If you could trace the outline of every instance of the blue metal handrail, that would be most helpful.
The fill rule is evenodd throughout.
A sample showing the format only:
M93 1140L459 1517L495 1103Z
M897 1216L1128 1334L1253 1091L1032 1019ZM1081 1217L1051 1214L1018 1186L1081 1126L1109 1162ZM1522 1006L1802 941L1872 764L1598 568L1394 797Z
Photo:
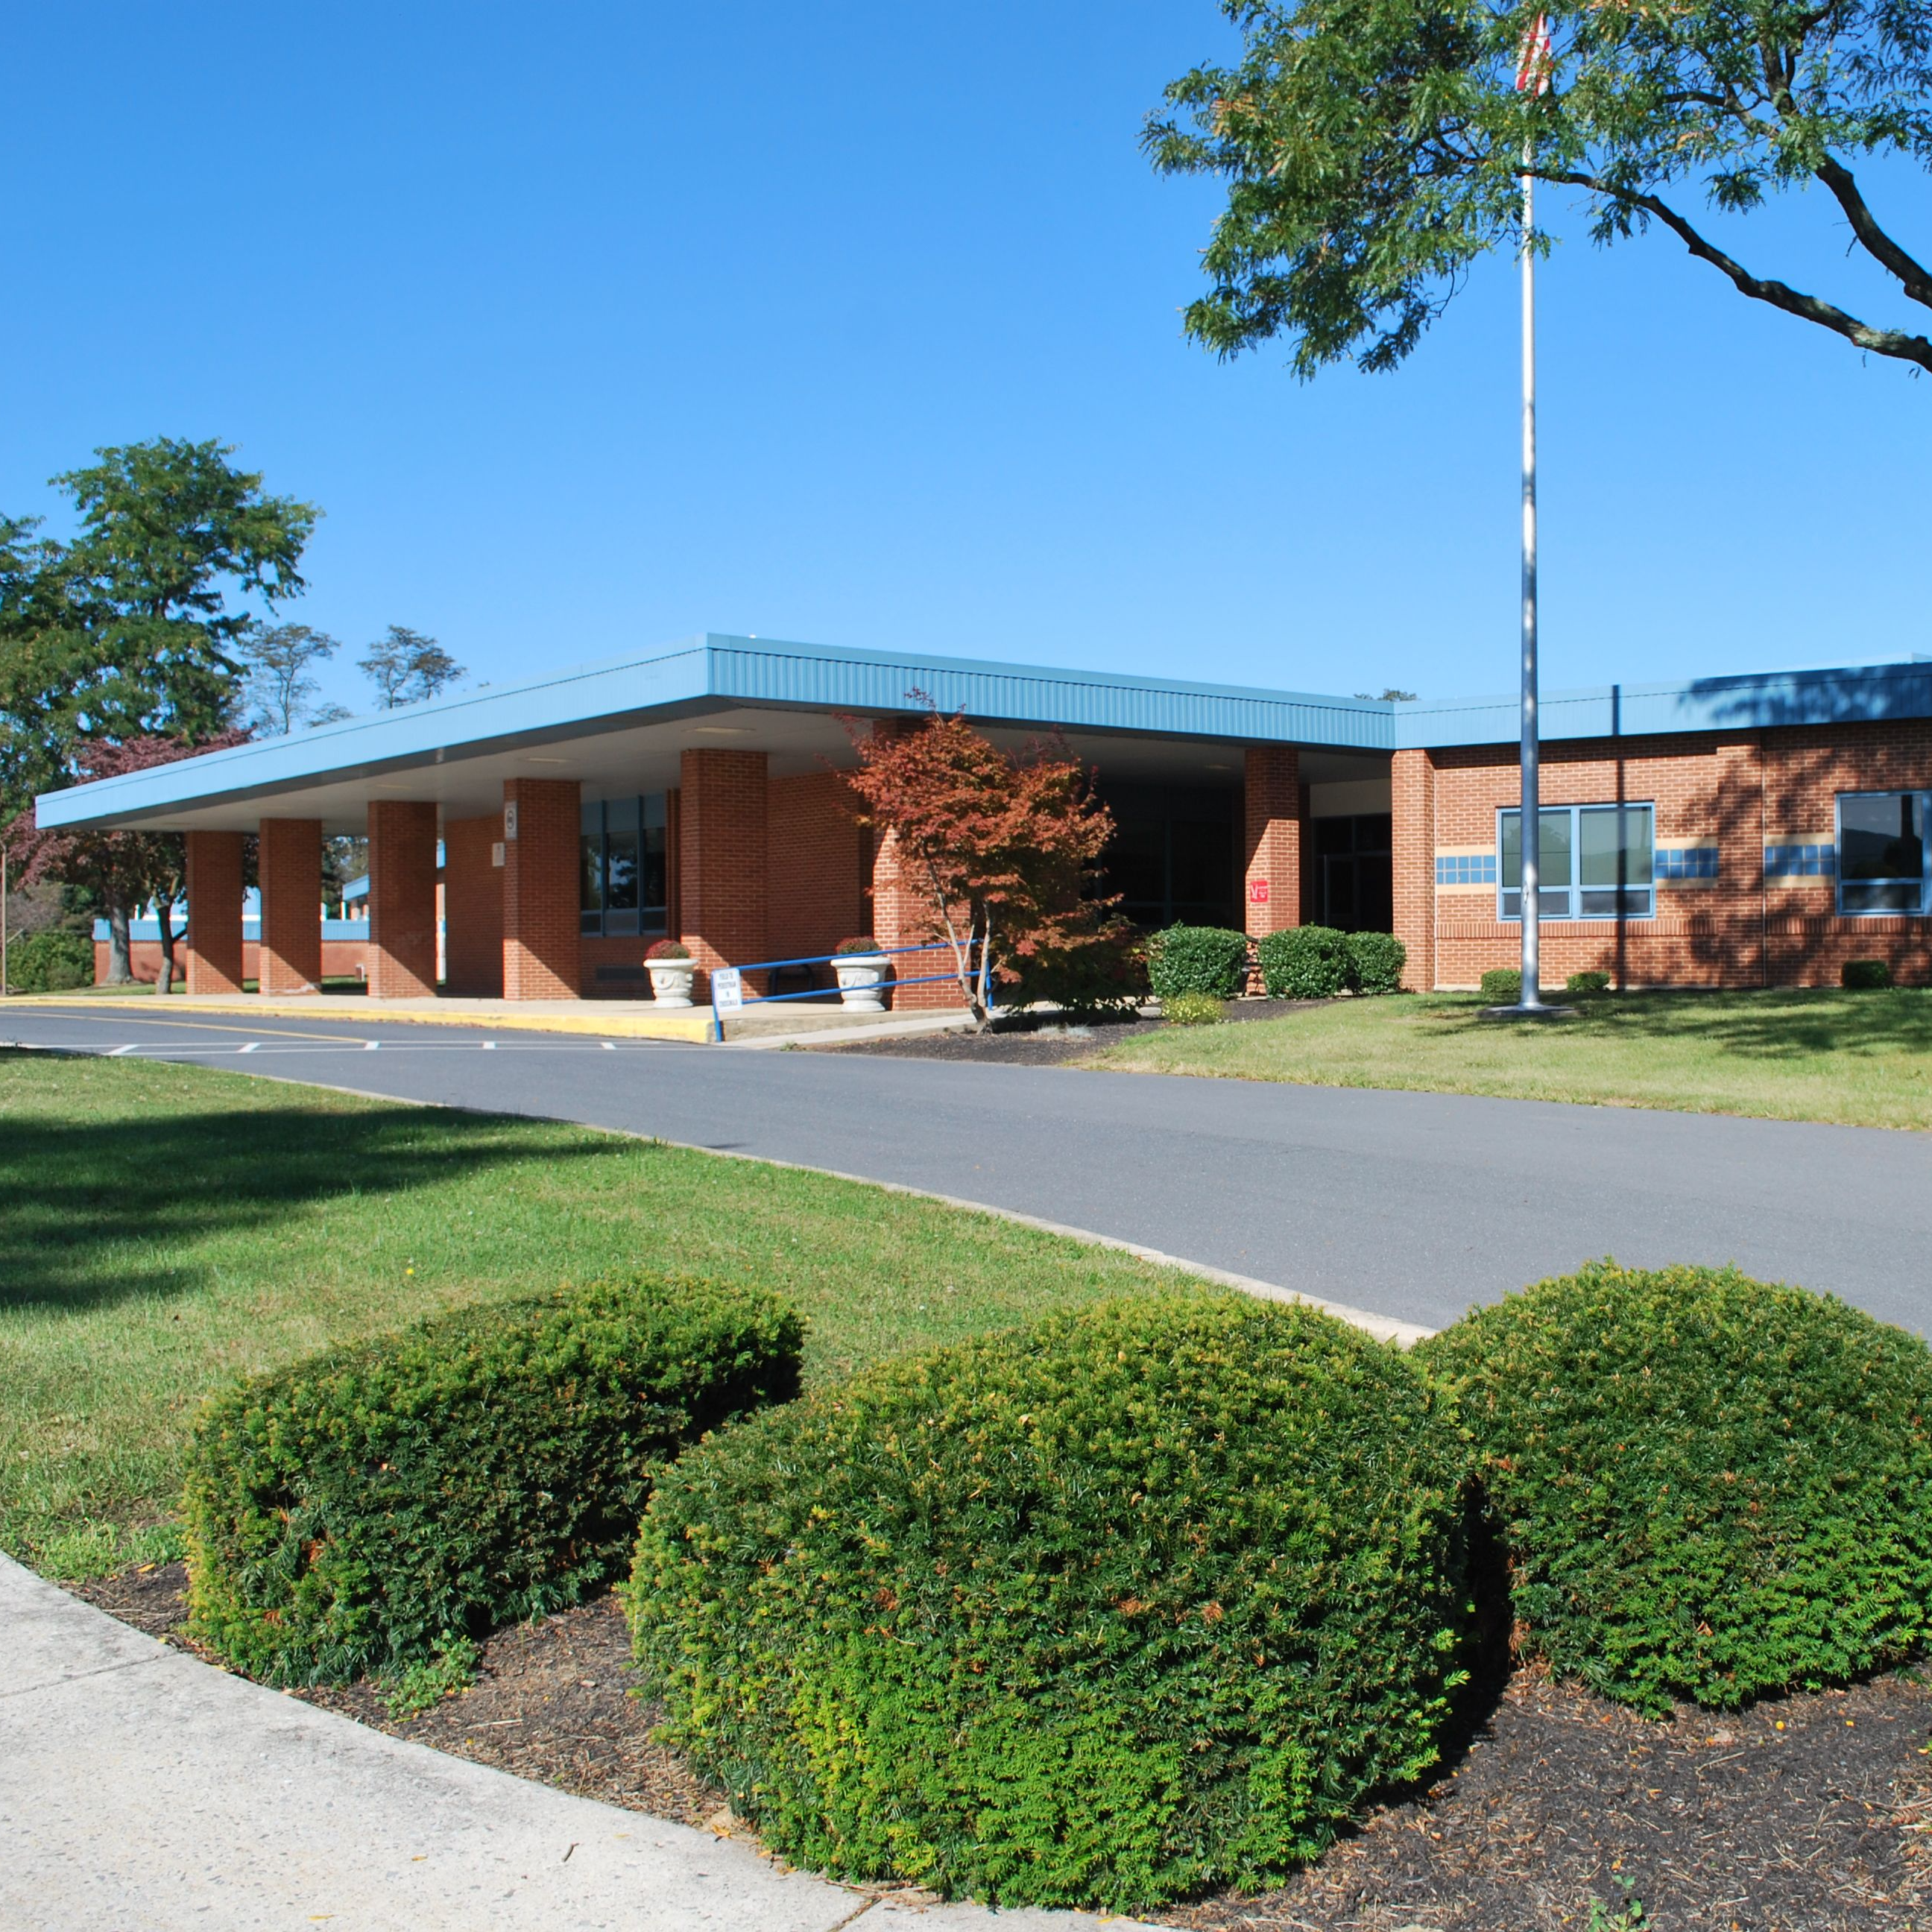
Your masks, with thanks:
M836 953L749 963L730 969L740 974L768 971L788 966L829 964L880 956L896 957L903 955L953 950L950 941L935 941L915 946L874 948L865 954ZM822 998L833 988L812 987L799 992L743 996L740 1006ZM936 974L896 978L886 984L894 988L932 983L957 983L956 970ZM722 1042L722 1018L714 994L711 1004L712 1042ZM969 954L979 942L970 942Z

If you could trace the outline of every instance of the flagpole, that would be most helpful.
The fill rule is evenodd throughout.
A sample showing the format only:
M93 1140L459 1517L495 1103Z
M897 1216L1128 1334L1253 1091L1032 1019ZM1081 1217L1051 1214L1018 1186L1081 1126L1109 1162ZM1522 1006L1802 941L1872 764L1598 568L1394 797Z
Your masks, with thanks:
M1537 530L1534 232L1534 184L1532 143L1525 140L1522 182L1521 280L1522 337L1522 481L1520 773L1520 1008L1526 1012L1540 1011L1540 785L1538 650L1538 532Z

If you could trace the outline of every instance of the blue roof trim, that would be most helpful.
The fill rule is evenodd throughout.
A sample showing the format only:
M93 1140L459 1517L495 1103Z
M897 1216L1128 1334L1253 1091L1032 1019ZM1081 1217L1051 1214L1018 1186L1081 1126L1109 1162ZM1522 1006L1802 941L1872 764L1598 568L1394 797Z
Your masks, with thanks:
M1932 716L1932 662L1723 677L1657 684L1606 686L1545 694L1539 706L1540 734L1544 742L1710 731L1750 731L1783 726L1825 725ZM1513 694L1494 698L1406 702L1394 706L1395 744L1400 749L1514 743L1519 736L1519 698Z

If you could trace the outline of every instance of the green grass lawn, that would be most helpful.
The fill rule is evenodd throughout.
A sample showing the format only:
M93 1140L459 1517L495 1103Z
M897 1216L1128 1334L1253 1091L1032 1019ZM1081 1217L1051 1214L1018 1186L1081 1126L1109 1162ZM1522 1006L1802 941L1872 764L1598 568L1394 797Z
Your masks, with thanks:
M52 1058L0 1050L0 1546L54 1575L92 1574L169 1551L184 1445L199 1399L216 1383L460 1302L514 1294L620 1269L689 1270L770 1285L790 1295L809 1318L807 1376L818 1383L895 1351L950 1341L1060 1307L1184 1280L1129 1256L861 1184L560 1126L368 1101L185 1066Z
M1801 990L1712 994L1645 993L1579 1000L1576 1018L1531 1024L1484 1022L1475 995L1342 999L1274 1020L1172 1030L1122 1042L1089 1063L1100 1066L1317 1084L1443 1091L1903 1128L1932 1128L1932 990L1879 992Z

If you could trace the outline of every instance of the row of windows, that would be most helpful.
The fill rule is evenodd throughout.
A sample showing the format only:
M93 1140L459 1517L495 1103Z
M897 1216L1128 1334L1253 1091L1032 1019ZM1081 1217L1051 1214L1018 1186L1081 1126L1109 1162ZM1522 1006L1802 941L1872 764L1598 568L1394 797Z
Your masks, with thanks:
M1655 850L1653 805L1636 804L1556 807L1540 811L1540 916L1548 920L1652 916L1656 880L1718 878L1719 854L1713 847ZM1932 791L1838 794L1836 843L1768 845L1764 848L1765 875L1772 878L1836 876L1838 909L1845 914L1924 914L1932 909L1932 848L1927 839ZM1498 814L1498 858L1443 856L1437 860L1438 884L1498 884L1498 916L1507 922L1521 918L1521 813L1510 809Z

